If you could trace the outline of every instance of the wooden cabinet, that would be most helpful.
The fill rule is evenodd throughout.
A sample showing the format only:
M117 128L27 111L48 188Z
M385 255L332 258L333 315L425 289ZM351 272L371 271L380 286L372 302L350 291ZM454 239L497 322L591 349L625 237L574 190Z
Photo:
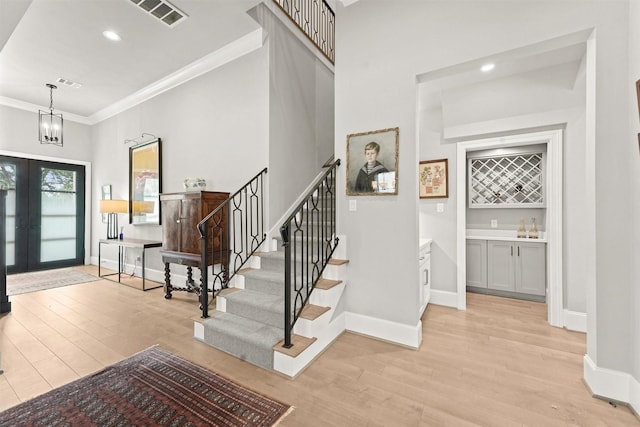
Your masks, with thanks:
M546 244L538 242L501 240L467 239L466 244L466 283L469 290L484 293L543 301L546 294Z
M197 226L200 221L228 199L229 193L221 192L195 191L182 193L164 193L160 195L162 216L162 249L160 253L165 264L165 298L171 298L172 290L183 290L199 293L201 288L195 285L192 276L192 267L202 268L202 241ZM227 211L222 211L218 217L216 231L212 227L208 227L208 253L213 255L208 258L208 265L225 262L228 255L227 218ZM186 288L175 288L171 285L170 268L171 263L187 266L187 275Z
M219 192L197 191L198 192L175 193L165 193L161 195L163 234L163 251L172 251L198 255L202 254L200 234L197 229L197 224L206 216L226 200L230 193ZM218 236L210 236L211 248L219 249L221 242ZM226 215L223 214L221 227L226 228Z
M466 240L466 285L481 288L487 288L487 241L479 239Z
M546 295L546 245L542 243L498 241L487 241L487 287L490 289L542 296Z

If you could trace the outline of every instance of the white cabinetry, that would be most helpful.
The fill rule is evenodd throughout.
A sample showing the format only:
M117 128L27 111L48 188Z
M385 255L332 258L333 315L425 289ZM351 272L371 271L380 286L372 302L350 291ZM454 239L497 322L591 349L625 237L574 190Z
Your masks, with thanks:
M419 257L418 264L419 268L420 308L420 317L424 312L430 299L431 291L431 247L431 239L421 240L421 243L419 251Z
M466 245L466 266L467 286L470 286L482 288L487 288L487 240L473 239L475 240L467 240Z
M469 290L484 293L524 298L543 301L546 294L546 242L539 242L525 241L521 239L500 238L496 239L468 238L466 244L466 283Z
M522 293L541 296L545 296L546 286L546 265L545 261L546 247L543 243L496 241L487 241L487 285L488 289Z

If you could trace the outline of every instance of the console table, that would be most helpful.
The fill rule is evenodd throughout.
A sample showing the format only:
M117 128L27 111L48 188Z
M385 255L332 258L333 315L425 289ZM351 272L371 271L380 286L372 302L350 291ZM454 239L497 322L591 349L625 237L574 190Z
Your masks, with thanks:
M100 239L98 246L98 273L99 277L104 278L108 276L118 275L118 283L121 283L121 274L122 256L123 248L128 247L141 249L141 259L142 281L142 290L145 291L162 287L161 285L150 288L146 288L145 281L145 255L146 249L150 248L161 247L163 242L157 241L136 239ZM118 272L109 274L101 275L101 248L103 244L110 245L118 245Z

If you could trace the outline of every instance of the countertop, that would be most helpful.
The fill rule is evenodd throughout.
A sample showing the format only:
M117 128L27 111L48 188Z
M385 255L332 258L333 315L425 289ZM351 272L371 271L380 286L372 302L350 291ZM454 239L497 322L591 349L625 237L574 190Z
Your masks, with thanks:
M542 243L547 243L547 239L546 232L539 232L540 237L536 239L524 238L517 238L515 230L479 229L466 229L466 239L492 240L509 241L529 242L533 243L537 242Z

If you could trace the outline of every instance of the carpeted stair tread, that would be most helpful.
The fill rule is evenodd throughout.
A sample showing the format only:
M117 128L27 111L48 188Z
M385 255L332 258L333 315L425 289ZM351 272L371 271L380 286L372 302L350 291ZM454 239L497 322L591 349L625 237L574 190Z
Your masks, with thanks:
M204 329L204 340L209 344L236 357L267 369L273 369L273 348L284 335L283 329L269 325L229 313L223 313L214 318L208 319L203 323Z
M261 322L274 327L282 327L284 318L284 297L282 296L245 289L229 295L226 299L226 311L235 315L241 316L256 321Z

